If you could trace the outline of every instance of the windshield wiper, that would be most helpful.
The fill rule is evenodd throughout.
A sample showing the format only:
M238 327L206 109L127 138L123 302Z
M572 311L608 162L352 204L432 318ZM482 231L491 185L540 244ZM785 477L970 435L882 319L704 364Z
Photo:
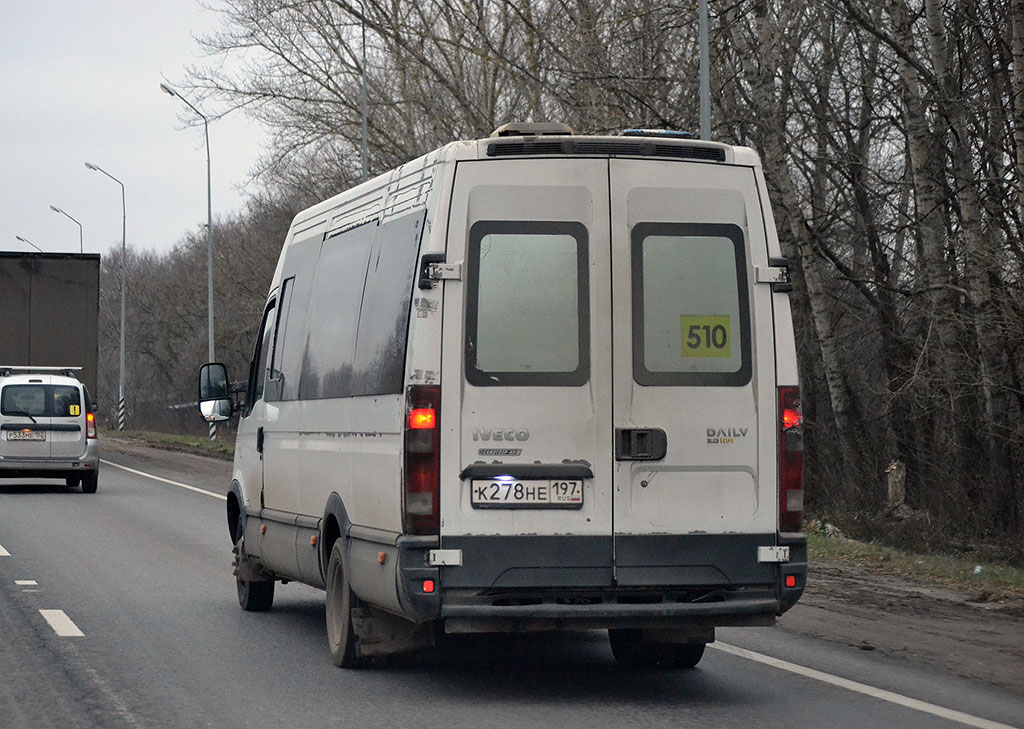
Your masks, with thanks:
M9 411L4 414L11 415L19 415L27 417L32 420L33 424L38 424L34 417L30 414L26 412L22 411Z

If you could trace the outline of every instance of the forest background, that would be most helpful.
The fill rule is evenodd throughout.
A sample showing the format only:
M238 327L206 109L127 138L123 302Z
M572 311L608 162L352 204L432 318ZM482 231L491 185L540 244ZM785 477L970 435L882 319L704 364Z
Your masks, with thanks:
M710 0L712 139L754 147L762 156L783 249L795 275L794 308L804 405L808 510L856 536L929 551L953 551L1024 563L1024 0ZM236 379L244 378L273 270L291 218L303 208L358 183L362 172L362 78L366 75L369 174L378 174L455 139L482 137L507 121L563 121L579 133L612 134L630 126L698 131L698 3L600 0L223 0L221 29L201 39L207 60L187 71L178 88L208 109L245 112L272 130L268 148L253 170L257 190L242 211L214 220L216 352ZM129 428L203 431L194 407L197 366L206 360L206 231L189 233L166 255L128 247L126 396ZM121 254L115 245L102 261L99 401L110 424L117 392Z

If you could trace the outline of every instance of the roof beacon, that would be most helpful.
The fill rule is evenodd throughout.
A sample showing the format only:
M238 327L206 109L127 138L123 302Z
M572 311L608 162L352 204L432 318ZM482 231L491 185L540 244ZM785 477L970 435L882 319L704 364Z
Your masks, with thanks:
M626 129L619 132L619 136L640 137L656 137L680 139L696 139L698 136L690 132L674 130L660 129L642 129L634 128L632 129Z

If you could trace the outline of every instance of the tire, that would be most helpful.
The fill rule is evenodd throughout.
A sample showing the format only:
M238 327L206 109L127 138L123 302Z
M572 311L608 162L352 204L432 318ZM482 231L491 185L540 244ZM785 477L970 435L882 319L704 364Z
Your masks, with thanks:
M79 486L81 482L80 476L76 475L68 476L65 479L66 486L70 488L75 488Z
M655 643L644 640L642 629L609 629L609 639L612 652L618 664L625 668L689 669L695 667L701 659L706 647L706 643L681 643L677 644Z
M265 612L270 611L273 605L275 581L247 581L236 577L236 584L239 603L243 610L251 612Z
M81 478L81 486L83 493L91 494L96 493L98 486L98 471L91 471L93 472L84 473Z
M352 593L344 566L344 539L339 537L334 543L331 550L327 571L326 600L326 622L328 645L332 662L337 666L347 668L357 668L365 665L366 661L357 657L357 641L352 624L352 609L358 605L358 600Z
M249 612L266 612L271 610L274 597L275 581L271 580L261 581L249 581L236 576L236 585L238 600L242 609ZM236 536L235 543L238 561L245 559L240 548L240 544L244 529L244 520L239 518L236 529Z

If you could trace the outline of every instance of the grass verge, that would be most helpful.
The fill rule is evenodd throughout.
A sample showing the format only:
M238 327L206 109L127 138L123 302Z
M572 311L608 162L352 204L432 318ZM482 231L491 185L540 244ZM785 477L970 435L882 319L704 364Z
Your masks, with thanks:
M184 452L215 457L229 460L233 457L234 447L234 434L232 433L227 437L220 435L216 441L210 441L208 437L162 433L149 431L121 431L101 429L101 438L180 452Z
M880 573L918 580L967 592L971 598L980 601L995 601L1009 599L1024 599L1024 569L1000 564L979 563L964 557L914 553L882 545L854 540L840 535L808 530L808 549L811 562L835 563L865 568Z

